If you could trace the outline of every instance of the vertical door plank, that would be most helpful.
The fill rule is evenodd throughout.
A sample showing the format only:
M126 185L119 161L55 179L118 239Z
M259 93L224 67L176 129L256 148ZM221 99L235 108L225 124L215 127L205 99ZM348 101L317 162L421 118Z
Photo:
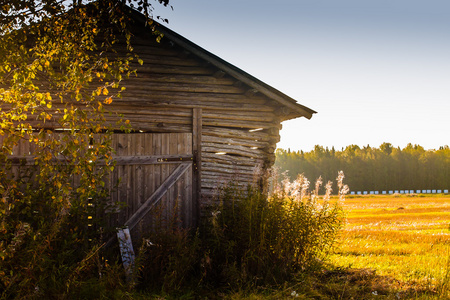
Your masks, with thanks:
M201 161L202 147L202 108L193 108L193 122L192 151L194 156L193 175L192 182L193 188L192 199L194 208L192 213L195 226L198 225L200 213L201 189L201 167L202 159Z
M153 137L153 154L155 155L159 155L161 154L162 142L162 135L160 134L154 134ZM160 164L156 164L158 165L154 165L154 170L153 179L155 190L160 186L161 182L162 165ZM152 219L153 226L160 226L161 218L161 214ZM161 210L161 204L157 206L156 210ZM156 211L155 215L159 213L157 212Z
M128 174L128 166L124 165L119 165L117 169L118 171L118 178L119 182L118 189L118 201L123 205L127 205L127 183L129 175ZM122 156L127 155L128 147L128 139L126 134L118 134L118 144L117 155ZM118 217L119 224L118 225L122 224L126 221L128 217L127 212L127 207L123 207Z
M153 173L154 165L143 165L144 171L144 190L143 194L145 199L144 200L149 198L153 194L155 190L155 182ZM144 155L149 155L149 156L153 155L153 134L146 133L144 136L144 147L143 149ZM146 231L151 228L151 218L145 218L142 222L142 230Z
M165 193L161 200L163 221L163 226L167 226L168 225L168 221L170 217L170 211L168 203L168 193ZM169 153L169 146L170 138L169 134L161 134L162 137L161 154L165 154ZM161 168L161 182L163 182L169 175L169 165L167 164L163 164Z
M135 209L135 199L133 199L133 195L134 191L133 190L134 184L135 166L133 165L127 165L126 167L127 171L126 192L127 213L127 217L125 218L129 219L134 213ZM135 135L133 134L127 134L126 137L127 144L127 148L126 155L130 156L134 154L134 150L133 144L135 140Z

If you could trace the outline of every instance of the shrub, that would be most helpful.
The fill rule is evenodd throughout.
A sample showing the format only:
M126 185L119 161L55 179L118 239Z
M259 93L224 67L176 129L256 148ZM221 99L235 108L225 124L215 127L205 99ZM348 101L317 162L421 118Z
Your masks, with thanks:
M301 175L293 182L284 179L282 186L275 186L269 196L251 188L244 192L230 186L224 190L220 198L220 205L212 211L209 220L203 227L203 234L207 241L207 249L204 253L209 253L210 272L215 282L226 282L233 285L241 286L278 283L289 279L298 272L314 267L334 244L338 233L343 223L343 214L338 202L331 203L331 182L327 183L325 194L321 199L318 194L322 179L317 180L315 191L309 193L309 181ZM342 184L343 174L339 174L338 180L340 200L349 189Z
M175 226L170 228L161 228L150 233L141 246L136 265L139 267L140 283L137 288L149 291L156 291L166 293L171 293L184 292L187 286L196 284L199 279L199 275L196 271L201 251L198 236L191 234L190 230L184 229Z
M141 286L148 288L158 289L163 292L180 291L201 286L211 288L229 288L236 289L275 284L291 279L300 272L312 269L319 265L335 242L339 231L343 224L343 212L338 202L343 201L348 188L342 184L343 174L339 173L338 181L340 201L331 201L331 182L327 183L324 197L318 197L321 184L320 177L313 192L309 192L309 181L301 175L292 183L284 179L282 186L273 183L272 191L269 195L250 187L244 191L232 183L222 190L218 198L218 204L210 209L203 218L199 230L194 235L185 230L176 229L156 231L150 238L152 244L143 246L141 253Z

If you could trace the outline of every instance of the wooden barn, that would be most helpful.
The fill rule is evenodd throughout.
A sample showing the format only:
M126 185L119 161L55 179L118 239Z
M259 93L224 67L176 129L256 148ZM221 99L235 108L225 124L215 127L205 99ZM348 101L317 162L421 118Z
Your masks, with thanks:
M158 23L157 28L164 36L158 44L151 29L145 25L145 17L137 12L131 12L134 28L131 42L135 51L143 61L142 66L136 63L137 75L122 82L126 89L122 97L114 100L107 109L113 112L122 114L124 119L131 121L132 133L114 133L113 143L116 153L117 166L112 175L112 182L121 179L119 185L112 193L112 201L127 203L114 221L120 226L127 225L130 229L141 223L150 210L158 204L165 206L167 215L177 212L186 228L196 224L202 205L207 205L221 185L234 179L240 186L256 183L261 179L258 170L271 167L275 158L274 151L278 140L282 121L300 117L311 118L315 111L299 104L295 100ZM125 53L125 44L117 44L116 49ZM117 114L107 115L110 122L115 122ZM15 156L26 155L19 151L15 149Z

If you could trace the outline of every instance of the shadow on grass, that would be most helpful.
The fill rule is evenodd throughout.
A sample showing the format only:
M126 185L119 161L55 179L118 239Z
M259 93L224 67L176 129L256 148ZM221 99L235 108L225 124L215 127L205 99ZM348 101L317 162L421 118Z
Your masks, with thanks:
M305 273L299 274L297 278L291 282L287 282L276 287L260 287L243 291L215 290L198 290L184 294L172 295L152 295L153 299L229 299L236 300L283 299L341 299L345 300L388 299L450 299L447 295L439 295L435 290L416 283L405 283L388 276L377 275L375 270L369 269L346 269L340 268L338 269L318 271L313 273Z
M377 275L375 270L371 269L350 269L337 268L332 270L325 270L312 274L300 276L294 285L285 287L282 294L274 295L274 299L282 297L285 298L310 299L411 299L448 299L446 298L441 298L435 290L416 283L406 283L388 276Z

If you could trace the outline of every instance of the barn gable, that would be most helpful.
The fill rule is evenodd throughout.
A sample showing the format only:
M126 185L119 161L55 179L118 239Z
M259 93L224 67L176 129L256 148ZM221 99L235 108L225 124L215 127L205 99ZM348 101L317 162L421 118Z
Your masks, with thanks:
M295 100L276 89L270 86L242 70L201 47L159 23L155 22L155 30L163 34L165 40L177 45L183 49L184 53L188 53L194 55L219 69L214 75L216 77L221 77L225 74L235 79L235 85L245 84L247 89L246 94L247 96L259 93L265 96L271 101L274 101L270 105L277 107L276 113L282 121L300 117L311 118L315 111L307 107L300 104ZM133 10L129 10L132 17L141 28L146 28L146 20L143 15Z
M193 123L194 109L200 109L201 121L201 196L212 196L219 184L238 179L242 186L256 181L255 172L256 168L268 168L274 163L274 151L279 140L279 133L282 121L299 117L311 118L315 111L299 104L293 99L195 44L160 24L156 24L156 29L164 35L160 43L155 41L155 36L150 28L145 25L145 17L138 12L130 11L134 25L134 35L131 42L135 51L143 61L143 66L137 65L137 76L124 81L123 85L127 87L122 99L117 99L112 106L113 110L124 114L125 118L129 119L133 128L145 132L193 132Z

